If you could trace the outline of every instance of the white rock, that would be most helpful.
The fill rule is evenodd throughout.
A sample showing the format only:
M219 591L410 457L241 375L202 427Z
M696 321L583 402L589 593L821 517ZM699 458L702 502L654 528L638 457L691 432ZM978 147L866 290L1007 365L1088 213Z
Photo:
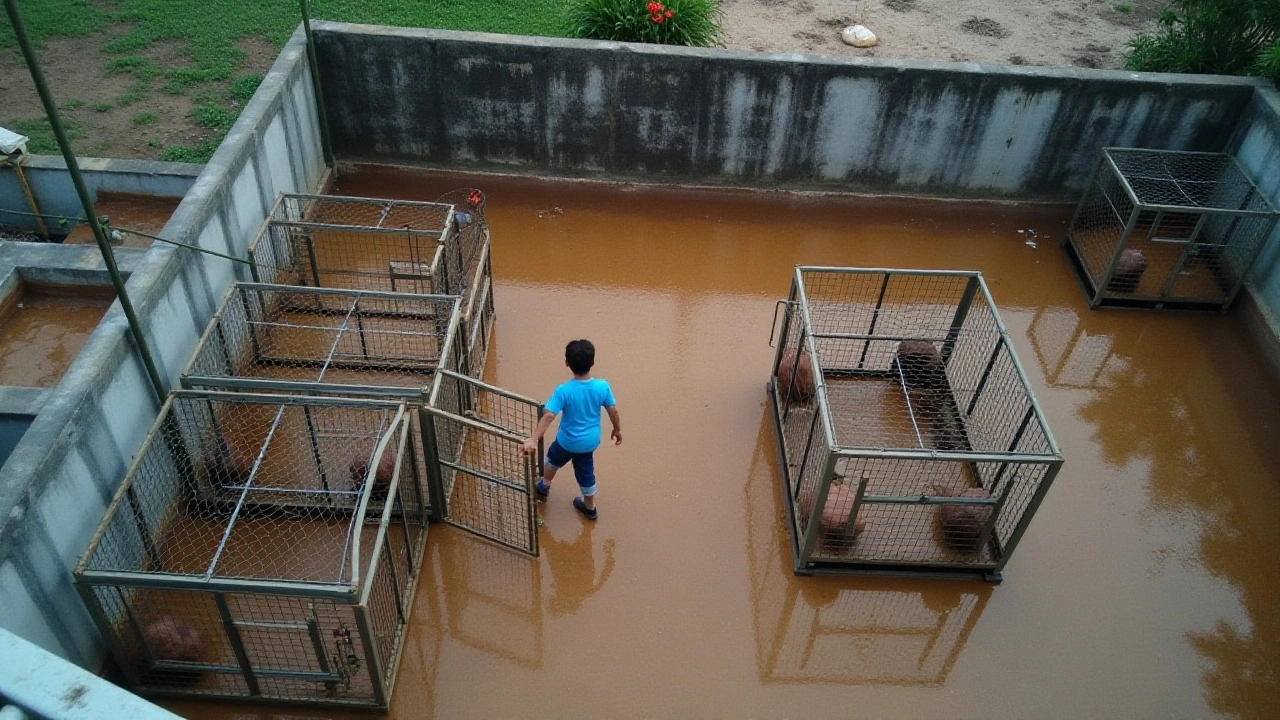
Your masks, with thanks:
M864 26L861 25L847 26L842 32L842 39L845 43L855 47L870 47L876 45L878 41L874 33Z

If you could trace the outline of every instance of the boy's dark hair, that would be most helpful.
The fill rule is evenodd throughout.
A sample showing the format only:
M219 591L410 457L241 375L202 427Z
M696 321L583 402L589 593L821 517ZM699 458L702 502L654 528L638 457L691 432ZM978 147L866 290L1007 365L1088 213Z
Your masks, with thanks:
M595 348L589 340L582 339L569 342L566 347L565 352L566 363L575 375L582 375L588 373L594 365Z

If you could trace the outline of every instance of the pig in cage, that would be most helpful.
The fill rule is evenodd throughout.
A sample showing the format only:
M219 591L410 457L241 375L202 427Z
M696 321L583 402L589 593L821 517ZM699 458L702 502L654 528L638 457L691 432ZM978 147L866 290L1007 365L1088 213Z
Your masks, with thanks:
M386 709L391 695L424 553L427 519L411 461L414 441L403 402L188 391L171 393L74 572L75 583L130 688L142 694Z
M1231 155L1220 153L1104 148L1072 221L1064 244L1085 287L1091 308L1103 305L1140 307L1226 310L1235 298L1248 271L1277 222L1277 211Z
M447 204L379 199L282 193L248 249L254 280L267 283L412 293L461 295L468 278L468 262L459 238L453 206Z
M912 573L934 575L979 575L996 582L1063 461L979 272L797 267L789 298L779 303L781 319L769 390L775 419L795 572L800 573Z

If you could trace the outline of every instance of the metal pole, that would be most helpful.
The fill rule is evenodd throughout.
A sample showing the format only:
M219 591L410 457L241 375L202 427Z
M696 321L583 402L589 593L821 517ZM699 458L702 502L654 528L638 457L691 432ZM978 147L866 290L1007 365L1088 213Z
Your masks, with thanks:
M308 0L300 0L300 5L306 41L308 58L314 93L317 105L317 112L321 137L322 149L326 165L332 167L334 160L332 151L330 134L320 81L317 59L311 25Z
M65 160L68 170L101 253L112 283L127 319L139 353L158 402L162 404L167 392L152 359L146 340L126 291L124 281L119 272L107 237L96 216L91 198L85 185L55 104L44 78L26 34L15 0L5 0L5 6L15 35L35 86L39 94L53 132Z

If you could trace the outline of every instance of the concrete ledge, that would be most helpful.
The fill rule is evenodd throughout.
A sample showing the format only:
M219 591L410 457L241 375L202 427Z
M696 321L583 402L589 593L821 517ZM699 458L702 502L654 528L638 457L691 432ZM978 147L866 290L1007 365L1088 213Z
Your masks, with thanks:
M40 412L49 392L48 388L41 388L6 386L0 386L0 413L4 413L35 416Z
M95 200L101 191L129 194L180 198L186 194L204 166L196 164L122 159L78 158L86 186ZM23 171L42 213L53 216L82 217L83 211L62 157L32 155L23 163ZM14 169L3 166L0 170L0 208L30 212L30 207L21 189ZM0 225L33 232L37 226L32 218L0 213Z
M1122 146L1221 151L1260 81L1253 79L848 58L788 53L764 53L382 27L316 22L317 52L336 156L353 161L447 164L455 168L666 182L1069 202L1077 200L1103 146Z

